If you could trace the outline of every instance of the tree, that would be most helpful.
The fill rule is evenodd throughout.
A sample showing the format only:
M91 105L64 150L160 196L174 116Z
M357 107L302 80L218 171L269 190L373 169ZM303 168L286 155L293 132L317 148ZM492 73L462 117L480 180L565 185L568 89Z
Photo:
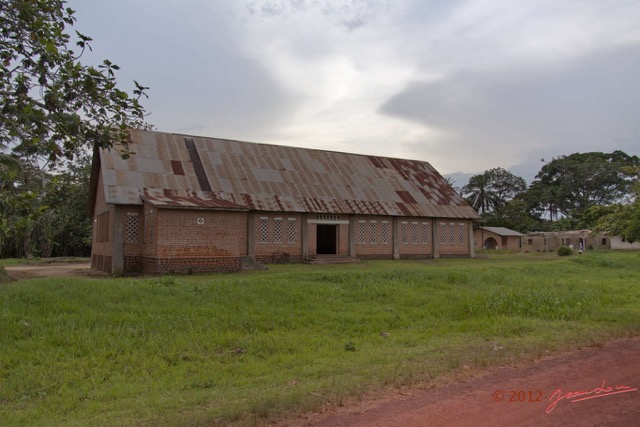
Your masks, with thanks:
M487 226L496 226L505 227L522 233L526 233L530 231L539 230L541 227L540 219L530 214L527 203L523 200L519 198L515 198L505 203L501 208L491 213L484 215Z
M481 214L491 210L491 197L488 191L488 177L486 173L472 176L467 184L461 188L462 194L467 201L475 210Z
M60 173L49 174L28 164L24 164L17 170L0 170L0 257L57 256L87 256L90 252L91 221L85 214L85 206L88 195L88 184L90 172L90 157L85 155L68 164L66 170Z
M587 153L577 153L556 158L544 165L537 175L528 192L528 198L532 204L532 208L541 212L548 211L552 220L560 214L566 217L578 217L591 207L599 205L603 206L629 199L632 180L627 168L640 165L640 159L636 156L630 156L620 150L610 153L593 152Z
M482 214L500 209L503 206L510 200L526 190L526 180L511 173L502 168L494 168L477 175L471 177L468 184L462 187L461 191L464 197L472 206L477 211Z
M620 236L622 240L631 243L636 241L640 241L640 200L636 200L634 203L625 205L620 204L614 206L614 212L602 217L595 226L593 231L600 232L606 232L611 235Z
M83 216L88 182L87 148L122 145L122 156L128 156L126 129L130 128L149 127L145 122L145 111L139 102L147 88L134 81L135 86L131 94L119 88L116 82L117 65L105 59L99 66L84 66L79 60L90 46L91 38L76 31L70 33L76 21L73 10L66 7L66 0L0 0L0 146L0 256L15 256L86 255L91 223ZM45 172L45 165L52 169L63 165L62 173L52 174ZM12 154L6 154L9 147Z
M41 202L42 187L45 180L42 172L28 165L22 165L19 170L4 170L0 176L0 216L2 220L0 224L1 243L0 254L22 257L33 255L36 245L33 239L39 218L46 209Z
M75 23L74 10L65 8L65 0L0 0L0 96L2 100L0 119L0 149L15 145L15 151L27 156L40 156L54 166L66 159L73 159L87 146L111 147L115 142L124 144L123 156L129 154L126 148L126 128L145 127L145 112L139 101L147 88L136 82L132 96L117 87L115 74L119 67L107 60L97 67L83 65L78 61L86 49L90 49L91 38L76 31L73 39L67 32ZM73 40L79 51L71 49Z
M624 171L627 175L635 177L631 186L631 190L633 201L627 204L619 204L603 207L596 207L592 208L588 211L591 216L595 218L596 224L593 231L602 232L606 232L612 235L621 236L623 240L632 243L636 241L640 241L640 166L634 167L626 167Z
M67 168L65 172L53 176L47 182L42 199L43 204L53 207L47 212L53 212L52 217L43 217L40 222L41 232L40 237L42 252L42 256L46 256L46 249L50 249L52 254L59 256L86 256L90 254L91 242L91 219L86 216L86 205L88 197L91 168L91 159L88 155L80 158Z
M547 185L539 181L533 181L526 192L523 196L523 199L527 201L530 212L535 212L537 215L542 216L546 213L551 221L559 219L559 210L558 205L559 201L559 189L556 187Z

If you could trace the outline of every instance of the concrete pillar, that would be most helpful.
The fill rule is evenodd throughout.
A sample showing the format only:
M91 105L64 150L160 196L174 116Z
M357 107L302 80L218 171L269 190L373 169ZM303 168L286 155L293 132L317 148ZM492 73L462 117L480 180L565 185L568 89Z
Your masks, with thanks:
M304 261L309 257L309 247L308 224L308 213L301 213L301 235L302 255Z
M255 231L256 227L255 222L255 212L248 212L247 219L247 245L246 252L247 256L255 259Z
M393 255L393 259L400 259L400 219L397 217L392 217L392 233Z
M116 275L120 275L124 273L124 208L115 205L111 229L112 231L112 265L111 274Z
M432 227L432 251L434 259L440 259L440 247L439 226L439 222L438 218L433 218L432 221L433 226Z
M473 226L473 222L471 221L466 221L465 224L468 228L469 251L471 258L475 257L474 240Z
M355 215L349 215L348 234L349 232L349 256L355 259L356 255L356 226Z

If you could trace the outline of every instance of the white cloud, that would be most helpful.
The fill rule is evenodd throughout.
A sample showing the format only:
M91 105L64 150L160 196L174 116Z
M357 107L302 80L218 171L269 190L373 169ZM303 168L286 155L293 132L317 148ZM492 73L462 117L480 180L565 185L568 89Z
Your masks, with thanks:
M79 25L89 25L85 32L95 37L96 51L122 65L125 78L135 78L151 87L149 108L153 113L152 120L161 130L200 133L232 138L428 160L444 173L457 171L478 172L495 166L526 169L525 163L539 169L539 159L529 157L618 147L633 152L640 144L633 105L628 104L638 95L634 76L640 74L637 58L640 41L640 3L627 1L487 0L383 0L256 0L240 1L206 0L128 1L71 0L79 12Z

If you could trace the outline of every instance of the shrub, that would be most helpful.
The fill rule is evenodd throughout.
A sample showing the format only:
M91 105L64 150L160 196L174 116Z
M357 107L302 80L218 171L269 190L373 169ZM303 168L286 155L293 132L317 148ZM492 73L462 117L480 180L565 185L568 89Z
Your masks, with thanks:
M573 254L573 249L572 249L569 247L565 246L561 246L558 250L557 252L559 256L569 256Z

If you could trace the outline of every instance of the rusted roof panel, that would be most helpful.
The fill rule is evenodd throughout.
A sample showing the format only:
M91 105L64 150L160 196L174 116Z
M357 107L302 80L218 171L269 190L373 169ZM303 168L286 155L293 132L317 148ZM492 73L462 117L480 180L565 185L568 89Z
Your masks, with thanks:
M448 184L428 162L407 160L218 139L138 130L130 131L132 144L129 148L138 154L123 161L116 149L99 151L107 204L141 204L143 199L157 206L170 207L255 210L455 218L478 218L477 214Z
M196 208L213 209L236 210L248 210L247 206L237 204L230 200L230 197L222 194L206 191L192 191L161 189L143 189L143 193L141 199L156 207L175 208Z

